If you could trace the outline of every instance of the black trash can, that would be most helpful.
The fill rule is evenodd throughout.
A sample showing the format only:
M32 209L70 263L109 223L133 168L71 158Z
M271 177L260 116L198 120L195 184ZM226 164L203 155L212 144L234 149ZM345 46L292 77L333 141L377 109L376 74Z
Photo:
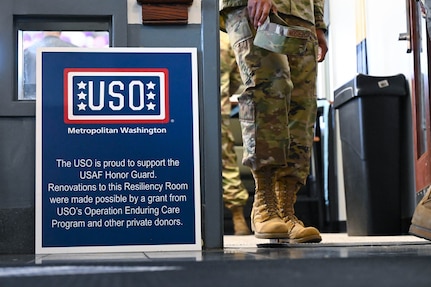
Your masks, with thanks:
M402 74L386 77L378 77L360 74L353 79L335 91L334 108L338 110L340 135L341 139L347 216L347 234L353 236L382 235L396 235L402 233L400 183L401 171L400 167L401 153L402 102L406 99L409 90L406 78Z

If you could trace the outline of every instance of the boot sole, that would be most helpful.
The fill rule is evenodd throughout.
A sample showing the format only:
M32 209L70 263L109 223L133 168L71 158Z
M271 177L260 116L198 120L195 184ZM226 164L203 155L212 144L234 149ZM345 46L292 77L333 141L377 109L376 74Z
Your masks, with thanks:
M431 230L421 227L417 226L412 224L409 229L409 233L418 237L425 238L423 239L431 240Z
M305 237L303 238L291 239L290 238L289 243L319 243L323 240L322 239L320 235L313 235L311 236Z
M263 239L288 239L289 237L287 233L256 233L256 231L254 235L256 238Z

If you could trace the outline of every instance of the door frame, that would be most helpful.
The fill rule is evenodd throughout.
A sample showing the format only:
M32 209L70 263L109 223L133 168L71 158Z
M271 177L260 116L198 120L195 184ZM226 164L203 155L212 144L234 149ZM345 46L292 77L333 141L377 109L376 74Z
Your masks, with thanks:
M421 52L429 54L430 41L428 36L423 34L421 29L424 21L421 12L421 2L417 0L407 0L407 10L410 48L408 52L411 52L413 57L413 73L411 82L412 115L413 127L413 140L415 175L415 180L416 192L419 192L431 185L431 145L430 122L430 92L428 83L430 82L430 60L426 65L426 69L423 71L424 66L423 59L421 59ZM425 36L425 42L421 41ZM422 46L424 42L426 47Z

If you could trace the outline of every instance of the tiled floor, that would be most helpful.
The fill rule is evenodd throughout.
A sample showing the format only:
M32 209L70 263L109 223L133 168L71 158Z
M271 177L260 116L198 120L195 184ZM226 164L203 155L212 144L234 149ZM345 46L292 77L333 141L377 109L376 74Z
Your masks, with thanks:
M278 259L287 258L291 259L312 258L334 258L384 256L390 255L395 256L431 256L431 241L407 235L399 236L377 236L351 237L344 233L327 233L322 235L322 243L300 244L285 244L277 246L265 245L269 240L258 239L253 236L224 236L224 248L220 250L155 252L109 253L85 254L17 255L0 255L0 266L15 265L27 265L57 263L63 264L109 262L128 262L126 263L157 261L185 261L224 260L245 260Z
M269 281L274 285L286 286L287 279L294 286L318 286L322 287L347 286L389 286L393 287L422 286L431 286L431 278L427 272L431 266L431 242L412 236L386 236L350 237L345 234L322 234L323 242L308 244L289 244L279 245L275 248L264 244L269 240L260 240L252 236L224 236L224 249L217 250L161 252L103 253L92 254L0 255L0 286L42 287L57 286L110 286L114 287L159 286L200 286L267 286Z

